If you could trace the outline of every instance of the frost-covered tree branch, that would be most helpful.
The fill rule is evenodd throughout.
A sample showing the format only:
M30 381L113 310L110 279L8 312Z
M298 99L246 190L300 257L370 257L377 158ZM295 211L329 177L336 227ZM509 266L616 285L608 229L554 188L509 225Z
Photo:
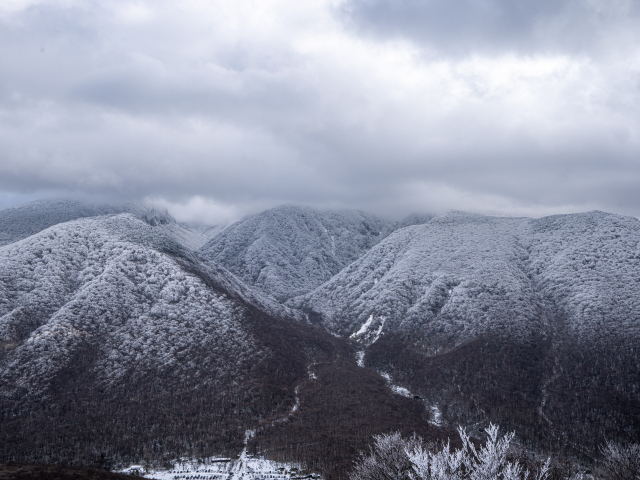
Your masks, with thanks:
M462 444L461 448L451 451L450 441L441 447L426 445L420 437L413 436L409 439L402 438L398 433L374 436L374 443L369 455L362 455L350 476L350 480L386 480L399 479L422 480L527 480L532 474L516 461L508 461L508 454L511 442L514 436L514 432L498 437L499 426L491 425L487 430L488 438L483 446L476 447L462 427L458 429ZM534 475L534 480L544 480L548 477L550 461L548 459Z
M623 446L617 443L608 442L602 450L604 458L601 467L601 475L607 480L640 480L640 444L636 443L627 446Z

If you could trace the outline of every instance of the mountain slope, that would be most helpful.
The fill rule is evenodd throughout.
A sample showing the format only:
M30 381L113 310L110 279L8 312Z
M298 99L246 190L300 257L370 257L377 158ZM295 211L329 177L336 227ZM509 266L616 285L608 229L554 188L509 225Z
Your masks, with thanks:
M374 433L398 429L436 439L443 432L433 424L454 427L461 423L479 438L490 420L518 433L523 447L590 457L605 440L636 441L640 440L640 223L636 219L597 212L532 219L491 217L457 212L433 218L417 217L387 236L395 225L364 214L281 207L239 222L221 231L201 229L197 235L162 212L135 206L135 213L107 213L42 227L63 217L33 223L36 233L0 248L0 459L76 462L83 465L165 460L181 455L235 454L242 448L245 429L257 431L248 449L282 460L299 461L324 471L330 479L343 478L352 458ZM279 304L277 300L315 287L314 291ZM215 235L201 251L195 251L202 235ZM6 231L20 232L29 215ZM239 272L236 277L217 261L224 261Z
M510 329L514 327L527 331L536 328L541 306L535 290L525 271L526 251L518 242L515 234L526 226L527 219L505 219L458 213L433 219L427 224L407 227L395 232L324 285L306 296L291 300L289 304L309 312L326 328L342 336L351 336L369 343L383 332L411 329L423 339L430 339L436 351L490 329ZM517 316L511 324L497 323L493 319L508 315Z
M257 331L256 323L278 321L242 299L243 293L222 288L238 281L194 260L190 254L157 229L127 214L75 221L55 226L0 249L0 393L4 415L18 406L24 410L45 407L47 415L63 415L76 400L69 397L64 387L74 386L81 399L97 408L93 414L85 411L100 426L117 411L126 410L123 415L137 418L137 428L147 427L153 412L164 411L178 439L180 429L193 436L194 431L184 424L184 412L192 412L202 425L220 426L202 439L209 448L233 445L240 441L242 432L223 433L232 425L251 421L252 416L275 413L291 400L294 378L306 374L303 355L286 356L267 347ZM148 412L133 412L121 396L136 391L138 397L149 399ZM10 423L4 416L3 433L5 441L13 435L25 435L25 418ZM168 394L183 399L172 405L163 405ZM252 399L267 392L271 400L265 403ZM197 404L206 400L212 407L204 412ZM150 435L139 432L142 446ZM173 449L183 446L184 439L174 441ZM101 411L106 420L96 419Z
M290 206L282 206L248 217L228 227L200 249L202 255L221 264L258 291L281 301L312 290L329 279L347 265L359 257L388 234L393 229L393 223L363 212L349 211L320 211L310 208Z
M435 430L422 416L422 407L391 394L379 376L369 373L357 380L369 403L374 404L381 418L357 414L358 432L346 421L337 429L329 420L332 414L321 402L343 397L359 375L349 344L315 327L296 321L298 313L259 295L221 267L184 248L159 224L153 226L128 213L81 219L59 224L0 249L0 459L110 466L143 461L162 462L182 456L236 455L242 448L245 429L259 429L258 440L273 453L293 451L293 436L279 437L273 426L291 422L303 427L313 421L322 441L313 451L294 451L293 460L316 464L347 431L356 446L363 447L371 434L400 427L407 417L423 435L433 435ZM326 390L323 367L341 364L343 382ZM348 465L356 454L355 450L340 453L334 464ZM324 463L328 478L344 478L343 473ZM316 368L318 383L309 374L310 368ZM324 393L308 395L307 390Z
M489 217L463 213L454 213L435 218L427 224L409 227L397 231L315 291L289 301L289 305L308 311L327 329L343 336L365 337L384 323L381 333L392 331L411 331L433 340L441 348L448 343L453 345L487 331L524 334L544 327L538 322L548 301L560 308L576 334L595 335L604 317L609 330L640 332L640 297L637 293L640 286L640 223L636 219L595 212L586 214L561 216L538 219Z
M638 219L599 212L590 212L585 214L555 216L531 220L527 233L526 244L530 254L530 273L535 280L541 294L550 300L566 319L569 330L587 341L605 334L623 338L629 335L636 336L640 330L640 224Z
M582 441L592 453L605 439L620 436L637 440L640 435L640 302L640 223L637 219L596 212L538 219L489 217L458 212L437 217L425 224L396 231L315 291L287 302L291 306L305 311L313 322L338 335L352 338L364 346L364 364L390 374L393 380L426 398L446 422L468 424L492 419L523 433L523 440L539 447L575 450Z

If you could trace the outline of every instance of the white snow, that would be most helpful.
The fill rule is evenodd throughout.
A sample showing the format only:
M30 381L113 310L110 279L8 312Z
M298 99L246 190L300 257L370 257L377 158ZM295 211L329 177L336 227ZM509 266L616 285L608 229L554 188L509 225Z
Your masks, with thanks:
M356 355L357 365L364 368L364 364L365 350L356 352Z
M349 337L354 338L363 334L367 332L368 329L373 321L373 314L369 316L369 317L363 325L361 325L360 329Z
M383 371L379 371L380 375L386 380L387 385L394 393L402 396L408 398L414 398L414 394L408 389L404 387L394 384L391 375L388 373ZM425 402L426 407L431 410L432 419L428 422L436 426L442 426L442 413L437 403L429 404Z
M162 480L291 480L291 468L299 468L297 464L275 462L259 457L250 456L245 453L242 457L235 460L223 457L213 457L192 461L184 459L176 462L170 470L151 468L147 471L143 465L133 465L120 471L122 473L130 474L134 473L146 478ZM322 478L316 474L317 479Z
M159 480L253 480L291 480L293 468L294 472L300 469L300 465L293 463L286 463L267 460L260 456L255 457L247 453L247 443L256 434L255 430L245 430L244 447L237 459L232 459L224 457L213 457L192 461L182 459L176 462L170 470L153 468L147 469L141 465L132 465L120 471L121 473L136 474L146 478L151 478ZM311 474L315 480L321 480L321 476L317 474Z
M438 404L433 404L430 408L432 412L432 419L428 422L436 426L442 426L442 413L440 409Z
M413 394L406 388L394 384L390 375L390 374L381 371L380 374L386 381L388 386L393 392L397 394L408 398L412 398Z
M392 231L394 223L363 212L345 210L339 211L322 211L307 207L281 206L245 218L227 227L199 249L201 254L222 265L259 292L281 301L309 292L324 283L346 266L358 258Z
M248 362L255 362L260 356L249 333L242 327L243 309L234 301L208 287L199 277L188 273L172 258L159 252L153 246L171 243L170 237L161 229L148 225L128 213L76 220L51 227L27 238L0 248L0 341L17 343L17 347L8 352L0 366L0 391L5 394L23 386L28 393L36 393L46 388L57 372L65 368L84 339L93 339L99 349L96 362L96 382L104 386L114 384L126 375L136 375L151 371L157 374L189 375L196 366L189 363L189 358L201 358L204 363L215 367L215 378L229 374ZM233 280L212 272L233 291Z
M377 331L376 331L374 339L371 343L375 343L380 337L382 333L385 324L385 320L387 320L383 317L382 316L380 324Z
M296 386L295 391L295 402L291 410L290 415L294 414L299 408L300 404L299 393L299 386Z

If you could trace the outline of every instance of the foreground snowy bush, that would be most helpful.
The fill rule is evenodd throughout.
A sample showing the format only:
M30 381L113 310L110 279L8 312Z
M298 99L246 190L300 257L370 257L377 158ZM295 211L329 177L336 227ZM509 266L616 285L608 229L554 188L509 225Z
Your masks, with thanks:
M601 467L601 476L607 480L640 480L640 444L636 443L631 445L625 446L615 443L609 442L602 451L604 457Z
M488 437L485 444L477 449L463 428L458 429L463 447L452 451L449 442L440 448L434 444L425 444L420 437L414 436L408 439L403 438L398 432L374 436L374 444L369 455L362 455L350 475L350 480L524 480L529 479L546 480L549 470L549 460L534 474L523 468L518 461L509 461L507 455L514 432L498 438L498 426L492 425L487 430Z

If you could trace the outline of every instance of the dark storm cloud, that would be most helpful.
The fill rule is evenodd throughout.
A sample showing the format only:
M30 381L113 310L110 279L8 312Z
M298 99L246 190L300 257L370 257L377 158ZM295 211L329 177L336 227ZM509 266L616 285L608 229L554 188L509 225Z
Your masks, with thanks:
M280 203L303 203L321 206L362 208L392 215L454 208L532 215L597 208L639 215L640 54L635 3L559 2L354 2L274 0L225 2L117 0L108 3L77 0L9 0L8 7L0 7L0 192L5 199L54 194L154 200L185 219L220 221Z

